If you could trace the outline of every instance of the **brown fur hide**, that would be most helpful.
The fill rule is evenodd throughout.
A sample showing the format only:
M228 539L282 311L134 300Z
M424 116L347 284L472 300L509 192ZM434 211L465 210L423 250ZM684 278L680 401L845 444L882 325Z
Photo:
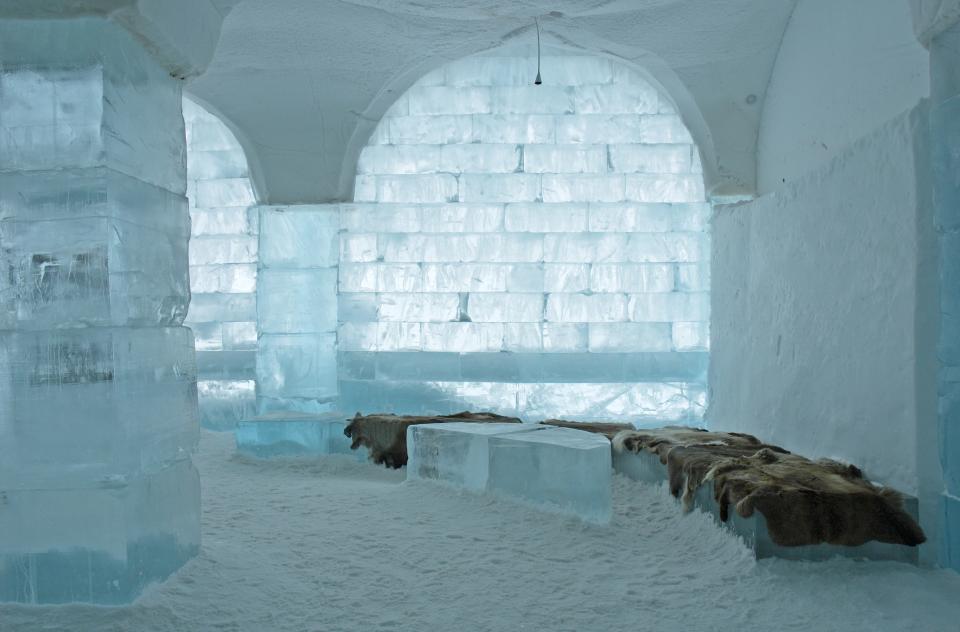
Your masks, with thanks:
M541 422L544 425L548 425L566 428L570 428L594 433L601 434L612 440L618 433L627 430L633 430L633 426L629 424L619 423L583 422L578 422L559 419L549 419Z
M500 416L492 413L473 413L467 411L447 416L399 416L391 414L356 415L344 429L344 434L352 440L351 448L356 449L362 445L368 448L372 460L378 464L382 464L392 468L399 468L406 465L408 457L406 442L406 431L410 425L456 422L483 423L522 423L518 418Z
M736 433L723 433L676 427L655 430L625 431L613 438L614 451L652 452L667 466L671 493L683 497L685 509L691 508L693 495L702 483L714 481L714 497L719 505L721 520L727 521L730 504L745 519L758 510L764 517L772 540L780 546L812 545L824 542L837 545L857 546L872 540L914 546L926 540L920 526L903 510L901 496L893 489L876 487L865 480L859 468L829 460L811 461L776 446L763 444L753 436Z

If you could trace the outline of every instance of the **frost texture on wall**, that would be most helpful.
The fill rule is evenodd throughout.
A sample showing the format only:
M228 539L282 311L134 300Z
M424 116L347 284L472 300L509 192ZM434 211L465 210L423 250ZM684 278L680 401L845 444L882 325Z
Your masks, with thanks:
M704 410L709 318L709 218L698 152L670 100L627 67L597 57L549 56L543 59L543 86L532 85L536 58L481 56L455 62L424 77L397 101L378 126L359 160L354 203L342 206L339 283L339 349L340 393L344 410L449 411L486 408L534 419L558 415L651 422L698 419Z
M166 577L199 551L200 481L189 456L198 440L196 373L192 333L181 325L190 299L187 272L188 213L185 192L185 155L180 82L154 61L126 31L103 19L0 21L0 397L0 601L128 603L150 582Z
M202 426L217 429L232 428L236 421L253 414L255 403L255 358L257 345L256 304L258 241L258 216L244 152L231 131L215 116L188 99L183 99L183 110L187 142L187 188L192 224L189 254L191 301L186 324L194 330L199 374L198 388Z

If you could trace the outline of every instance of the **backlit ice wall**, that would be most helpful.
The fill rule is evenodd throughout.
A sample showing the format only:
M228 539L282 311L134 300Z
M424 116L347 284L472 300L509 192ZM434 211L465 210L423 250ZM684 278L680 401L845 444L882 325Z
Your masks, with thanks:
M66 602L122 603L131 601L147 583L167 576L199 551L200 482L190 457L198 438L196 375L193 336L182 324L190 300L187 264L189 221L185 191L185 155L180 82L154 61L126 31L104 19L76 19L57 21L0 21L0 600L39 603Z
M221 120L189 99L183 99L183 110L187 143L187 188L192 224L189 254L192 297L186 323L194 331L197 353L199 398L201 422L206 428L231 429L237 420L252 415L255 409L256 303L258 244L258 215L244 152L234 135Z
M455 62L422 78L389 110L360 156L353 204L342 205L340 219L338 363L341 406L344 410L447 411L484 408L536 418L560 415L637 421L692 420L703 415L709 340L709 218L698 152L671 101L631 69L597 57L548 56L543 59L543 86L533 86L536 57L479 56Z

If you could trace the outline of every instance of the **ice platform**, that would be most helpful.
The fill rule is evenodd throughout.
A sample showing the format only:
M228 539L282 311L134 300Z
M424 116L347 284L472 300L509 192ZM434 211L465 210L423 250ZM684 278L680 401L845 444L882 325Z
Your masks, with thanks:
M327 413L315 415L293 412L274 412L238 422L235 431L237 449L239 453L257 458L270 458L292 456L349 455L359 461L366 461L368 457L367 449L363 447L351 451L351 440L344 435L344 429L349 422L346 415L339 413Z
M720 519L720 508L715 499L713 481L709 481L699 487L693 499L693 506L713 516L718 523L743 539L758 559L773 557L794 560L820 561L838 557L862 559L897 561L917 565L919 561L919 548L903 545L872 541L860 546L845 546L823 543L815 545L795 546L780 546L771 539L763 514L757 511L749 518L742 517L735 510L729 511L729 520L724 524ZM614 471L640 482L660 484L668 481L667 466L661 463L657 455L647 452L636 453L627 451L619 452L614 449L612 457ZM904 508L914 519L918 519L918 503L915 497L904 497Z
M128 478L120 476L83 488L31 489L0 490L0 601L40 604L79 602L107 605L127 604L137 597L148 584L165 579L198 553L200 542L200 485L198 473L188 457L157 472Z
M436 480L453 486L510 497L552 510L577 516L589 522L608 523L611 516L611 443L603 436L577 430L532 424L488 424L444 423L412 426L407 431L408 460L407 480Z

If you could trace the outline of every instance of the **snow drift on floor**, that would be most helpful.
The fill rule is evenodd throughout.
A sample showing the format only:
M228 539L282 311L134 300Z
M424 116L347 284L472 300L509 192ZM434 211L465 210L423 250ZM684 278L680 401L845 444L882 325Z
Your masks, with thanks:
M140 631L247 630L258 632L384 630L436 631L467 630L599 631L625 628L655 630L894 630L955 631L960 620L960 575L890 563L754 561L739 541L716 527L708 516L695 512L684 517L665 488L652 488L614 477L614 518L610 527L588 526L576 520L426 483L403 483L403 474L341 458L316 461L255 462L234 456L232 435L204 433L196 459L203 481L203 547L200 556L165 584L151 587L135 605L121 609L86 606L0 606L0 630Z

